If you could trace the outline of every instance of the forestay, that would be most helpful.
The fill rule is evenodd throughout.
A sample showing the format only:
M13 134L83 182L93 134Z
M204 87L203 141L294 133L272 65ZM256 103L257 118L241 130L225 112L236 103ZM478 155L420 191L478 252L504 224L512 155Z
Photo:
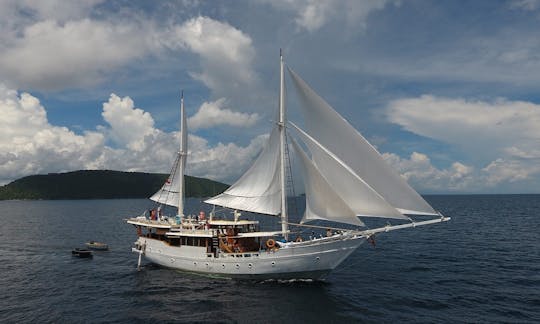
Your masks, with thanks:
M438 215L432 207L413 189L407 184L405 180L386 163L376 149L327 103L319 96L292 70L288 69L300 98L302 112L305 119L305 129L316 141L335 155L348 166L362 179L391 205L402 213L415 214ZM313 154L313 160L316 165L324 164L325 155Z
M274 127L266 146L250 169L235 183L231 187L221 194L205 201L207 203L240 210L264 214L277 215L281 213L280 182L279 164L280 158L279 141L280 141L278 128Z

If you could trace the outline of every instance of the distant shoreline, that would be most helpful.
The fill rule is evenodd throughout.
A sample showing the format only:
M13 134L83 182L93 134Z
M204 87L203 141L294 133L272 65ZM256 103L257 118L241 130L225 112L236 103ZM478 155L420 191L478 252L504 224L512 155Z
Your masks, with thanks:
M109 170L80 170L66 173L52 173L44 175L35 175L24 177L0 187L0 200L76 200L99 199L137 199L148 198L160 188L167 179L168 175L152 173L115 171ZM226 190L229 186L223 183L203 178L185 176L186 190L186 197L208 197L216 195Z

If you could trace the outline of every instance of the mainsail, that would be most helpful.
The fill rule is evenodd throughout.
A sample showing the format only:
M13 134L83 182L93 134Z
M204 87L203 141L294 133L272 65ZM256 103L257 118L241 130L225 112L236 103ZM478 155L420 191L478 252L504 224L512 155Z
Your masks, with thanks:
M184 176L188 146L187 145L187 127L185 115L183 96L182 94L181 101L181 115L180 138L180 150L178 153L169 177L161 189L156 192L150 199L159 203L171 206L178 207L178 215L183 215L184 211Z
M264 214L277 215L281 213L280 168L280 141L278 128L274 126L266 146L250 169L235 183L231 187L221 194L205 201L207 203L221 206L229 208Z
M335 155L348 166L375 191L402 214L412 214L439 215L414 189L407 184L405 180L386 163L378 152L369 142L326 102L318 95L293 71L289 68L289 72L300 98L303 115L305 119L305 130L319 143ZM325 155L313 154L313 160L316 165L324 164ZM328 173L327 178L332 177Z

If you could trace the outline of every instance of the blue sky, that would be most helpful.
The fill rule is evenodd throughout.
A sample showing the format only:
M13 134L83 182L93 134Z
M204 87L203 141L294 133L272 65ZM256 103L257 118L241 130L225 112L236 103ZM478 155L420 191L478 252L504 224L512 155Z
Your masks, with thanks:
M478 1L286 1L74 1L3 1L0 5L0 184L26 175L82 169L111 169L135 171L168 172L177 146L179 92L183 88L190 129L188 173L231 183L239 177L259 152L269 132L277 105L279 48L283 48L286 62L375 146L391 164L421 193L540 193L540 33L540 0ZM291 93L289 117L293 120L298 117Z

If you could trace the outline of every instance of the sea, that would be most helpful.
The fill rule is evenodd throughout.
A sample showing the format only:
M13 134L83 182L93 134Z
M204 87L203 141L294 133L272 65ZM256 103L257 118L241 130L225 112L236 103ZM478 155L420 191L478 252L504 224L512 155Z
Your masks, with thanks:
M141 269L137 271L137 255L131 252L131 247L136 238L135 228L125 223L125 218L139 215L152 204L144 199L108 200L0 201L0 323L317 323L540 323L540 195L426 195L426 200L445 215L453 218L449 222L379 234L373 244L363 244L323 281L245 281L203 276L159 267L144 260ZM96 252L91 260L72 257L71 250L91 240L102 241L110 245L110 251ZM195 212L204 207L199 199L188 199L187 207Z

